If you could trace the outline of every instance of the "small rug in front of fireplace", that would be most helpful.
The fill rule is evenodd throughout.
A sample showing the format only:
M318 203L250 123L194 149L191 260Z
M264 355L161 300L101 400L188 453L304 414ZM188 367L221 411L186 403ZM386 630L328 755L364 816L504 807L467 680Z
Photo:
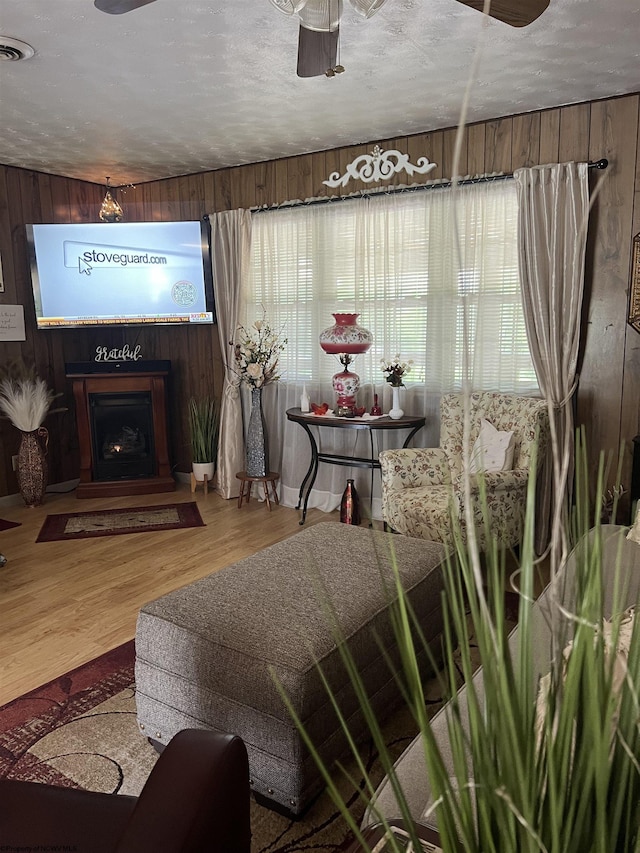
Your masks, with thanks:
M146 532L204 526L199 510L195 502L184 502L175 504L74 513L47 515L36 542L77 539L140 532Z

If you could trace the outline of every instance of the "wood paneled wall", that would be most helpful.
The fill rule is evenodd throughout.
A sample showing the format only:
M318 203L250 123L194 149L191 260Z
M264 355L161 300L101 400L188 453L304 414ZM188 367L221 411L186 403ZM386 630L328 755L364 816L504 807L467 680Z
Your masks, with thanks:
M634 95L491 120L468 126L461 135L458 175L501 172L543 163L608 158L611 166L604 172L591 172L594 207L590 218L584 340L577 407L579 422L586 425L594 468L599 451L626 448L624 483L630 482L631 439L640 431L640 337L626 322L632 236L640 230L639 95ZM26 343L0 343L0 361L21 356L32 361L54 389L63 392L68 413L49 416L51 482L63 482L78 476L77 438L69 384L65 378L65 362L91 360L98 341L109 345L140 344L144 357L170 359L173 367L171 411L172 457L176 470L189 471L185 413L188 396L212 391L219 395L222 380L217 327L106 330L101 333L63 330L36 332L28 266L24 224L43 222L95 221L104 188L85 182L0 166L0 244L5 282L0 304L24 304L27 329ZM439 165L427 178L449 178L454 173L455 128L394 139L372 140L366 144L142 184L119 197L129 221L195 219L218 210L277 204L286 200L352 193L353 183L342 189L328 189L322 182L333 170L342 173L357 154L369 152L375 144L408 152L412 161L424 155ZM19 441L15 430L5 421L0 421L0 496L18 491L10 461Z

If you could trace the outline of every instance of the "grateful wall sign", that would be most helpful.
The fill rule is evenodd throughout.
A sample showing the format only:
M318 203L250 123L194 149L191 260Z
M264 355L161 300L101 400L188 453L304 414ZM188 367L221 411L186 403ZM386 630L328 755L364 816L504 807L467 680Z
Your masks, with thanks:
M142 359L141 346L137 345L132 348L126 343L121 348L109 348L105 346L97 346L94 359L97 362L108 362L137 361Z

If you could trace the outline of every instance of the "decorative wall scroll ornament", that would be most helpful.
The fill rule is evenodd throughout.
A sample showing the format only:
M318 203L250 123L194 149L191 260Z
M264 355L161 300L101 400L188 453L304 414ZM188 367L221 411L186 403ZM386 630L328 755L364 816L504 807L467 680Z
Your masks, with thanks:
M137 345L132 350L127 343L122 348L113 348L109 349L105 346L96 346L95 362L108 362L137 361L142 359L141 346Z
M634 237L633 242L629 301L628 322L636 331L640 333L640 233Z
M427 157L419 157L417 164L412 164L409 160L409 156L395 149L385 150L376 145L371 154L360 155L347 165L345 173L341 176L338 172L333 172L323 183L330 187L345 186L350 179L359 180L368 183L375 181L385 180L402 171L411 176L415 173L420 174L425 174L435 169L437 164L430 162Z

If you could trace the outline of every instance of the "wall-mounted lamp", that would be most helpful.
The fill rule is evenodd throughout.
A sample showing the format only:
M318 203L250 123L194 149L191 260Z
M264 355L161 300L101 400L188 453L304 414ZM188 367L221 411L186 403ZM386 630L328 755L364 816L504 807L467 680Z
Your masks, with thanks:
M99 215L100 220L104 222L120 222L123 218L123 211L117 200L113 197L109 183L110 179L107 175L106 180L106 193L100 208Z

